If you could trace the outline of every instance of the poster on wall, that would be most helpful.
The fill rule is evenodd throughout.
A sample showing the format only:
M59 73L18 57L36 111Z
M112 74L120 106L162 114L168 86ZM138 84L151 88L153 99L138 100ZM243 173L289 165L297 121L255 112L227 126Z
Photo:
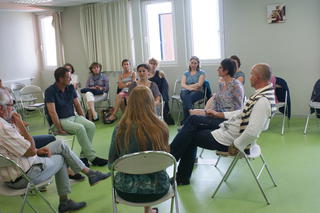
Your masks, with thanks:
M272 23L284 23L286 20L286 5L284 4L272 4L267 6L267 21L269 24Z

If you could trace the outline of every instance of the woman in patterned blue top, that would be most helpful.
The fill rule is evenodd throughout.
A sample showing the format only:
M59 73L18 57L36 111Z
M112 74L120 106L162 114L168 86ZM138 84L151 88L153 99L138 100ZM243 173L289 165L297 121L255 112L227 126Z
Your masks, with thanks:
M194 103L204 97L203 84L205 80L205 72L200 69L200 61L198 57L194 56L192 56L189 61L189 68L184 74L182 77L181 82L181 91L180 95L183 104L184 120L188 117L190 112L193 108L193 103Z
M164 151L169 152L169 146L168 144L169 134L167 125L155 115L155 104L153 95L151 91L148 87L140 85L135 87L130 94L127 107L118 125L114 130L109 151L109 168L111 168L114 161L123 155L137 152L150 150L159 151ZM135 175L118 172L115 177L115 184L114 186L119 196L126 200L134 202L149 202L157 200L165 195L169 191L170 182L168 174L164 171L163 171L153 173L140 175ZM145 208L145 212L149 213L153 212L150 207L146 206Z

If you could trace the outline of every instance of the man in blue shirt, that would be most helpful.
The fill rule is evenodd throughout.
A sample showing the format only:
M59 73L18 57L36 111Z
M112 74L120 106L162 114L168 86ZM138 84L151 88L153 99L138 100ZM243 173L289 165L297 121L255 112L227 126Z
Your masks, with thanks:
M88 161L90 161L93 165L102 166L106 165L109 162L105 159L103 159L96 156L96 153L92 146L92 142L96 127L94 123L86 119L77 96L77 94L72 84L70 84L71 80L71 73L66 68L60 67L55 70L54 76L56 82L45 90L45 97L46 109L48 113L49 120L49 124L54 126L54 127L59 134L68 134L76 135L81 148L80 158L84 162L86 166L90 166ZM74 109L76 110L77 114L75 114Z

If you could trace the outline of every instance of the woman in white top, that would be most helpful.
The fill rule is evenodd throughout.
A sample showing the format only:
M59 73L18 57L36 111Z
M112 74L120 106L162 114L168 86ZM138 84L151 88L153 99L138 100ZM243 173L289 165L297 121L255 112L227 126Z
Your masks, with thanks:
M73 65L69 63L67 63L62 66L71 72L71 83L77 91L79 84L79 80L78 75L74 73L75 71Z

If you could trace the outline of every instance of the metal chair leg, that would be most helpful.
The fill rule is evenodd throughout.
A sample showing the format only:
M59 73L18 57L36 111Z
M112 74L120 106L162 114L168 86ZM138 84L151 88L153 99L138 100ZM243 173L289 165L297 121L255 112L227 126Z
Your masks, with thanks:
M281 135L285 134L284 133L285 121L285 117L286 117L284 112L283 116L282 127L281 131Z
M237 159L235 156L234 158L230 165L225 174L218 185L212 196L213 199L220 188L226 177L228 174L230 169L231 170L233 168L233 164L237 161Z
M309 119L311 114L309 113L307 117L307 118L304 130L304 134L305 136L307 132L308 122L309 124Z
M226 182L234 168L236 164L241 157L242 154L239 152L235 157L235 161L233 163L231 168L227 173L224 181Z
M219 155L217 160L214 166L217 167L218 164L221 158L221 155Z
M246 157L248 156L244 156L247 163L253 176L254 176L254 178L263 196L268 205L270 205L270 203L260 183L254 171L248 158Z
M277 185L275 181L273 176L272 175L266 162L261 152L260 157L263 163L263 165L265 165L266 170L269 175L270 178L274 186L276 187Z

